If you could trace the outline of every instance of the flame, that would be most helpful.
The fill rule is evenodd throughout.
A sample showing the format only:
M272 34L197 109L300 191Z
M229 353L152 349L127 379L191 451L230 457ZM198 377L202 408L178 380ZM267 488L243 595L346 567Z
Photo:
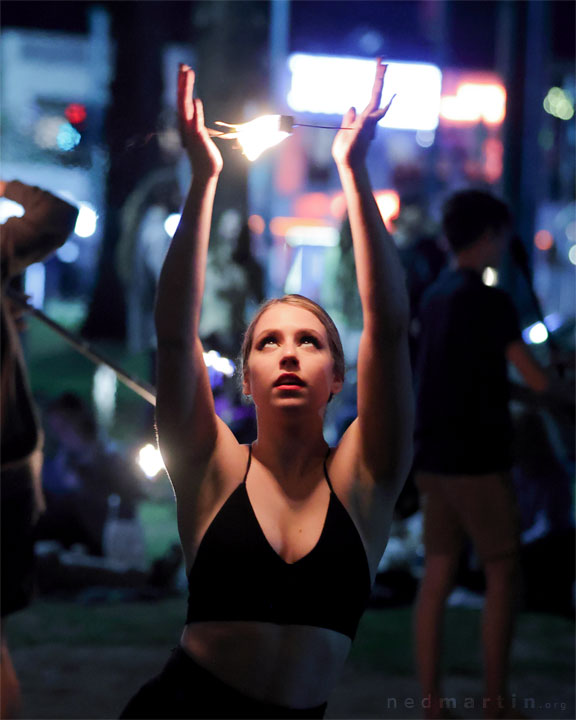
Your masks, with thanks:
M244 124L231 124L218 121L214 124L232 129L228 133L212 130L211 134L222 139L237 139L245 156L251 161L257 159L265 150L278 144L290 135L293 123L289 116L275 115L264 115Z

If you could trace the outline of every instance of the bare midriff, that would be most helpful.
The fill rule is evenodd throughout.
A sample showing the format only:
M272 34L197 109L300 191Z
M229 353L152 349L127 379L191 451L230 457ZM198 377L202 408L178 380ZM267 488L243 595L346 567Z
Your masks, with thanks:
M314 707L325 702L340 676L351 645L350 638L336 631L311 626L287 625L246 621L211 621L192 623L184 628L180 643L185 652L200 665L231 687L257 700L294 708Z

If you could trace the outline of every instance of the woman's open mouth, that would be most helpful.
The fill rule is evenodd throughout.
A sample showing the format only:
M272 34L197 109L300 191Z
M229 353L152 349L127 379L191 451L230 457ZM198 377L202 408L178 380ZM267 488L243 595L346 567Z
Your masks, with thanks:
M279 387L283 389L298 390L302 389L306 384L298 375L290 373L285 373L280 376L274 384L274 387Z

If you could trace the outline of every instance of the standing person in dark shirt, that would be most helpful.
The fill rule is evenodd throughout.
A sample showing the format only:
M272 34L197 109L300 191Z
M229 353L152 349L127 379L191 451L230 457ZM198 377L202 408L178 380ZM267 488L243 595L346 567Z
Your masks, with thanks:
M482 274L486 267L497 267L511 224L509 209L502 201L484 191L466 190L453 194L443 209L443 229L454 256L453 267L444 271L424 296L419 317L421 332L416 370L416 457L417 481L423 497L426 562L416 614L416 648L419 676L427 706L427 718L448 717L443 707L439 667L443 611L452 586L464 540L470 538L483 565L487 584L482 633L485 681L483 711L486 718L514 717L507 693L508 657L513 624L514 588L518 556L517 513L510 480L512 432L508 406L509 398L507 362L513 362L530 388L543 393L549 380L523 343L516 312L511 297L503 290L483 284Z
M42 458L42 434L30 390L16 323L9 300L3 293L10 279L23 272L28 265L40 261L63 244L74 228L78 209L42 189L14 181L0 181L0 197L5 197L22 205L25 211L23 216L10 218L0 229L1 275L3 289L1 311L1 537L2 564L1 590L2 639L0 668L1 672L1 706L2 718L16 717L19 711L20 699L19 684L13 668L5 637L5 617L29 605L33 586L33 540L35 523L43 505L40 481Z

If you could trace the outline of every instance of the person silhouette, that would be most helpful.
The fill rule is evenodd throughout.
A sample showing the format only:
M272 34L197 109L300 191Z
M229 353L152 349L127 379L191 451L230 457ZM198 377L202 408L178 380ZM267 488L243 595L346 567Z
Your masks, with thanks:
M512 428L509 411L509 386L506 362L514 363L529 387L538 392L546 391L549 378L524 345L513 300L504 290L483 284L482 273L486 267L496 267L508 240L511 223L510 211L504 202L486 191L470 189L453 194L443 208L443 230L453 255L453 262L423 296L419 317L420 334L417 341L415 458L416 482L421 492L424 516L425 567L415 613L416 658L423 695L427 701L426 718L450 717L442 702L440 655L443 614L465 539L470 538L485 570L486 586L482 636L485 684L483 711L486 718L516 717L507 690L509 652L513 627L519 543L517 512L510 473L512 461Z
M44 506L41 488L41 474L43 437L29 383L14 310L6 293L11 283L31 264L41 261L63 244L75 227L79 209L44 190L15 181L0 181L0 195L21 205L25 209L22 217L11 217L2 225L0 236L2 295L1 318L1 400L1 551L1 594L2 640L0 661L2 718L18 717L21 702L19 684L11 659L6 639L5 622L7 617L27 607L31 601L34 583L34 530L37 519Z

